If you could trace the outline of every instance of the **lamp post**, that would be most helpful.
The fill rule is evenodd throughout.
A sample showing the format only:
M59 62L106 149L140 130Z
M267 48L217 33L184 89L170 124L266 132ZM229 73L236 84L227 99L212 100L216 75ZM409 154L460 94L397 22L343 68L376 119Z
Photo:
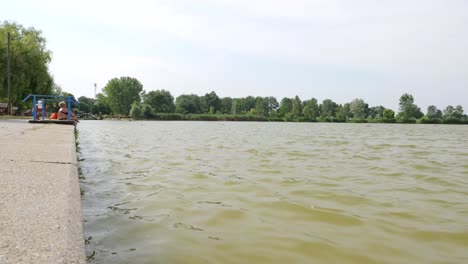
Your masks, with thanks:
M11 98L11 74L10 70L11 62L10 42L11 38L10 36L10 32L8 32L7 35L7 40L8 38L7 45L7 79L8 97L8 108L10 115L13 115L13 112Z

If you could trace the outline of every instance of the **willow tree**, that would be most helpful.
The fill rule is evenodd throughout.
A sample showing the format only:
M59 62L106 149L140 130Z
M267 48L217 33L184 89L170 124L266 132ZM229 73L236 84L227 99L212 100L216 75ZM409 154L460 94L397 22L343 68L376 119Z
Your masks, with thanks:
M48 67L52 57L52 52L46 48L46 40L41 31L32 27L26 28L19 24L14 22L4 21L0 23L0 101L4 101L8 97L7 76L7 34L10 33L11 39L10 52L11 50L11 87L12 103L17 106L23 98L30 93L39 94L51 94L54 82Z

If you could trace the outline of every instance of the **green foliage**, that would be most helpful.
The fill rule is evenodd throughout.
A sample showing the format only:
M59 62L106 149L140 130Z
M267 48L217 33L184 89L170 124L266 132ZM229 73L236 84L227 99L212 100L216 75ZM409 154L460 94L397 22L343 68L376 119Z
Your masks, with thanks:
M78 110L86 113L90 113L93 112L95 101L94 99L83 96L82 96L78 98L79 105L78 106Z
M308 121L314 121L319 117L320 113L319 104L318 106L317 99L313 98L312 99L305 101L304 100L303 115Z
M131 107L134 102L140 102L141 98L140 96L143 90L143 86L136 78L126 77L122 77L118 78L114 78L109 81L103 90L107 98L107 101L112 110L113 114L120 114L127 115L129 112Z
M282 99L280 105L278 112L278 114L280 117L284 117L288 114L292 112L293 106L293 100L285 97L285 98Z
M394 119L395 115L395 112L393 110L389 109L385 109L383 113L383 118L386 119Z
M358 120L362 120L366 118L367 116L368 108L368 104L365 103L363 99L354 99L350 104L350 112L353 116L354 118Z
M52 53L46 47L46 40L41 31L32 27L26 28L21 25L14 22L3 21L0 24L0 98L8 98L7 73L7 49L6 45L7 41L7 33L10 32L11 38L11 92L13 105L20 106L21 100L29 94L51 94L53 88L54 82L53 78L49 72L48 66L51 61Z
M321 109L321 118L324 120L330 120L331 123L336 114L336 112L337 104L330 99L326 99L322 102Z
M94 114L104 115L108 115L111 114L112 111L107 97L101 93L98 93L96 97L96 101L93 107L92 112Z
M303 113L303 107L302 102L298 96L296 95L292 103L292 115L296 118L301 117Z
M346 122L348 120L347 113L347 108L346 108L342 105L337 105L336 109L335 121L333 122Z
M454 107L450 105L446 107L446 108L443 112L443 116L444 123L451 124L455 124L462 123L462 118L464 117L463 113L464 113L463 107L459 105L454 108Z
M411 124L412 123L416 123L417 121L417 119L413 117L407 117L401 112L397 114L396 118L396 122L401 123L407 123Z
M385 109L383 112L383 117L382 121L385 123L394 123L395 121L395 112L393 110L389 109Z
M269 115L270 109L269 110L268 98L256 97L256 105L254 109L251 109L250 114L265 116L265 117Z
M221 100L214 91L211 92L204 95L206 96L201 97L200 104L200 109L202 113L214 113L219 110L221 109Z
M380 119L384 117L384 115L383 114L386 109L385 107L381 106L375 106L368 109L368 117L376 119Z
M137 102L134 102L132 105L130 112L130 116L134 118L140 118L142 117L142 113L141 104Z
M288 98L283 98L280 105L275 97L257 97L233 98L227 97L220 99L214 91L201 97L195 94L178 96L174 105L173 98L169 91L161 90L154 91L144 94L142 87L136 79L126 77L118 79L113 79L109 82L104 91L109 94L114 91L110 87L118 91L126 89L136 91L136 95L143 94L143 103L137 100L133 101L130 110L130 115L135 118L139 118L159 120L187 120L210 121L246 121L313 122L317 121L322 122L385 123L411 123L438 124L442 123L455 124L468 123L468 116L464 115L462 106L448 106L443 113L434 106L428 107L428 115L423 116L420 110L414 103L414 98L408 94L404 94L400 99L400 111L396 117L393 110L380 106L369 107L362 99L354 99L351 103L337 104L329 99L324 100L320 106L315 98L302 102L297 95L294 99ZM111 112L111 97L104 94L98 94L96 100L84 97L80 97L81 106L80 110L86 111L91 107L94 113L107 114ZM136 82L138 89L127 89L124 84L128 83L129 79ZM57 85L53 90L60 94L66 94ZM119 101L115 99L114 104Z
M437 108L436 106L432 105L428 107L427 111L427 115L426 115L428 119L441 119L442 117L442 111L438 109Z
M154 108L154 112L161 113L171 113L175 112L176 107L174 102L174 98L169 91L163 90L158 90L154 91L151 91L144 95L143 98L143 102L148 105L152 107L153 110Z
M236 99L234 100L233 101L231 107L231 114L236 115L238 110L237 111L238 100Z
M412 95L405 93L400 98L400 112L397 116L397 119L399 122L406 123L410 122L411 123L415 120L420 118L424 116L419 107L416 107L418 106L414 104L414 99Z
M184 117L184 115L177 113L154 113L152 119L157 120L176 121L181 120L185 120Z
M420 123L425 124L440 124L444 121L442 119L438 118L432 118L426 115L427 116L422 117L419 121Z
M235 110L237 111L231 111L231 113L236 114L247 114L249 113L251 109L255 108L256 104L256 100L254 97L250 96L243 98L239 98L235 99ZM234 103L232 107L234 108Z
M154 112L156 112L150 105L146 104L142 104L141 108L142 114L143 117L146 118L150 118L154 116Z
M340 111L340 115L344 116L347 118L345 119L353 118L353 114L351 112L350 103L346 103L341 107Z
M229 97L226 97L221 99L221 105L220 112L223 114L230 114L232 109L233 101L233 99Z
M200 98L198 95L192 94L190 95L180 95L180 96L176 98L176 113L185 114L197 114L201 112L200 105Z

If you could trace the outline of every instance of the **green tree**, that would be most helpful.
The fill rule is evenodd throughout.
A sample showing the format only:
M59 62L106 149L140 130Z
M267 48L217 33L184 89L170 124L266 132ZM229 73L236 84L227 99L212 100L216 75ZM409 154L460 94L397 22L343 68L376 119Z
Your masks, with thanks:
M241 98L237 99L237 106L236 106L238 115L239 114L246 114L250 112L250 110L255 108L256 106L256 101L255 97L251 96L247 96L249 97Z
M442 111L438 109L437 108L436 106L432 105L428 107L427 112L427 116L428 118L433 120L434 119L441 119L442 117Z
M26 28L21 25L14 22L4 21L0 23L0 100L8 98L7 73L6 74L7 62L7 49L6 45L8 31L11 37L11 96L13 105L19 106L22 99L29 94L51 94L54 83L53 78L49 72L48 66L51 61L52 53L46 48L46 40L41 31L32 27Z
M298 96L296 95L292 103L292 113L295 118L300 117L302 116L303 108L302 102Z
M363 99L354 99L350 104L350 112L353 116L354 118L359 119L365 119L368 111L368 104L365 103Z
M151 105L147 104L146 105L145 103L141 105L141 109L142 115L144 118L150 118L154 116L153 113L155 112Z
M206 95L201 98L201 109L202 113L210 113L212 114L217 112L221 107L221 100L213 90L212 92L205 94Z
M335 122L346 122L347 119L349 114L350 114L347 108L349 106L345 105L345 106L340 104L338 105L337 106L335 112L335 118L332 120Z
M394 120L395 114L395 112L393 110L389 109L385 109L383 113L383 116L384 120Z
M279 107L279 103L275 97L271 96L269 97L267 97L269 112L270 116L272 113L276 113Z
M176 98L176 111L177 113L186 114L198 114L201 112L200 101L201 101L199 96L194 94L189 94L191 95L180 95L180 96Z
M326 99L322 102L321 109L321 117L324 118L332 119L336 116L336 112L337 104L330 99Z
M423 114L418 106L414 104L414 99L412 95L405 93L400 98L399 107L400 105L400 110L399 117L402 119L417 119L421 118L424 114Z
M464 113L462 106L459 105L455 107L454 107L450 105L446 107L446 108L443 112L443 116L444 122L449 123L458 123L462 121L463 115L463 111Z
M256 102L255 111L251 112L253 114L265 116L265 117L269 115L270 112L269 101L268 97L263 98L261 97L256 97Z
M383 114L386 108L383 106L372 106L374 107L370 107L368 113L368 117L373 118L383 118Z
M278 112L279 116L283 117L292 112L293 106L293 100L290 98L286 98L286 97L282 99L280 105Z
M143 103L148 105L151 106L155 113L174 113L176 106L175 108L174 98L169 91L163 90L158 90L154 91L151 91L147 93L143 96Z
M138 118L142 117L142 112L141 105L140 103L135 101L132 105L130 112L130 116L134 118Z
M304 102L303 114L306 119L314 121L319 117L320 114L319 107L317 100L318 99L313 98L312 99L305 101Z
M234 99L231 106L231 114L236 115L238 110L237 111L238 107L238 99Z
M345 103L341 108L341 112L340 114L346 118L346 119L354 117L353 116L353 114L351 112L350 103Z
M233 99L229 97L225 97L221 99L221 105L220 109L221 113L226 114L230 114L232 109Z
M111 79L104 88L103 91L107 97L108 102L114 114L121 114L125 115L129 114L130 109L133 102L141 102L141 94L143 91L143 86L136 78L126 77L120 77Z
M96 97L96 101L93 107L92 112L94 114L111 114L112 111L108 101L108 99L104 94L100 93L98 93Z
M464 112L464 111L461 105L457 105L455 108L454 115L455 118L459 120L461 120L463 116Z
M78 106L78 110L86 113L90 113L93 112L93 108L95 103L95 100L94 99L83 96L82 96L78 98L79 105Z
M453 119L453 114L454 110L455 110L453 106L450 105L446 107L446 108L443 112L443 117L446 121L447 120Z

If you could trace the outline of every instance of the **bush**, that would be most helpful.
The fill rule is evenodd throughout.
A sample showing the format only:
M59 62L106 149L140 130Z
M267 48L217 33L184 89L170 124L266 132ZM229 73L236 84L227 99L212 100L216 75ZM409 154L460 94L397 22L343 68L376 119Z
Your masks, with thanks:
M452 118L447 118L443 120L443 123L446 124L461 124L465 123L460 119Z
M418 121L422 124L441 124L442 122L442 120L438 118L434 118L434 119L427 117L429 116L425 116L423 117Z
M332 119L329 117L324 117L320 116L318 119L319 122L332 122Z
M398 124L399 123L414 124L418 121L415 118L411 118L401 117L397 119Z
M284 119L276 117L271 117L267 120L274 122L284 122Z
M395 118L383 118L382 121L384 123L395 123L396 122Z
M182 114L174 113L154 113L152 119L159 120L165 120L167 121L172 120L176 121L179 120L184 120L184 116Z
M368 123L368 120L364 119L360 119L355 118L351 119L350 118L349 122L354 123Z
M131 107L130 114L131 117L136 118L140 118L142 115L142 111L141 106L138 102L134 102Z

